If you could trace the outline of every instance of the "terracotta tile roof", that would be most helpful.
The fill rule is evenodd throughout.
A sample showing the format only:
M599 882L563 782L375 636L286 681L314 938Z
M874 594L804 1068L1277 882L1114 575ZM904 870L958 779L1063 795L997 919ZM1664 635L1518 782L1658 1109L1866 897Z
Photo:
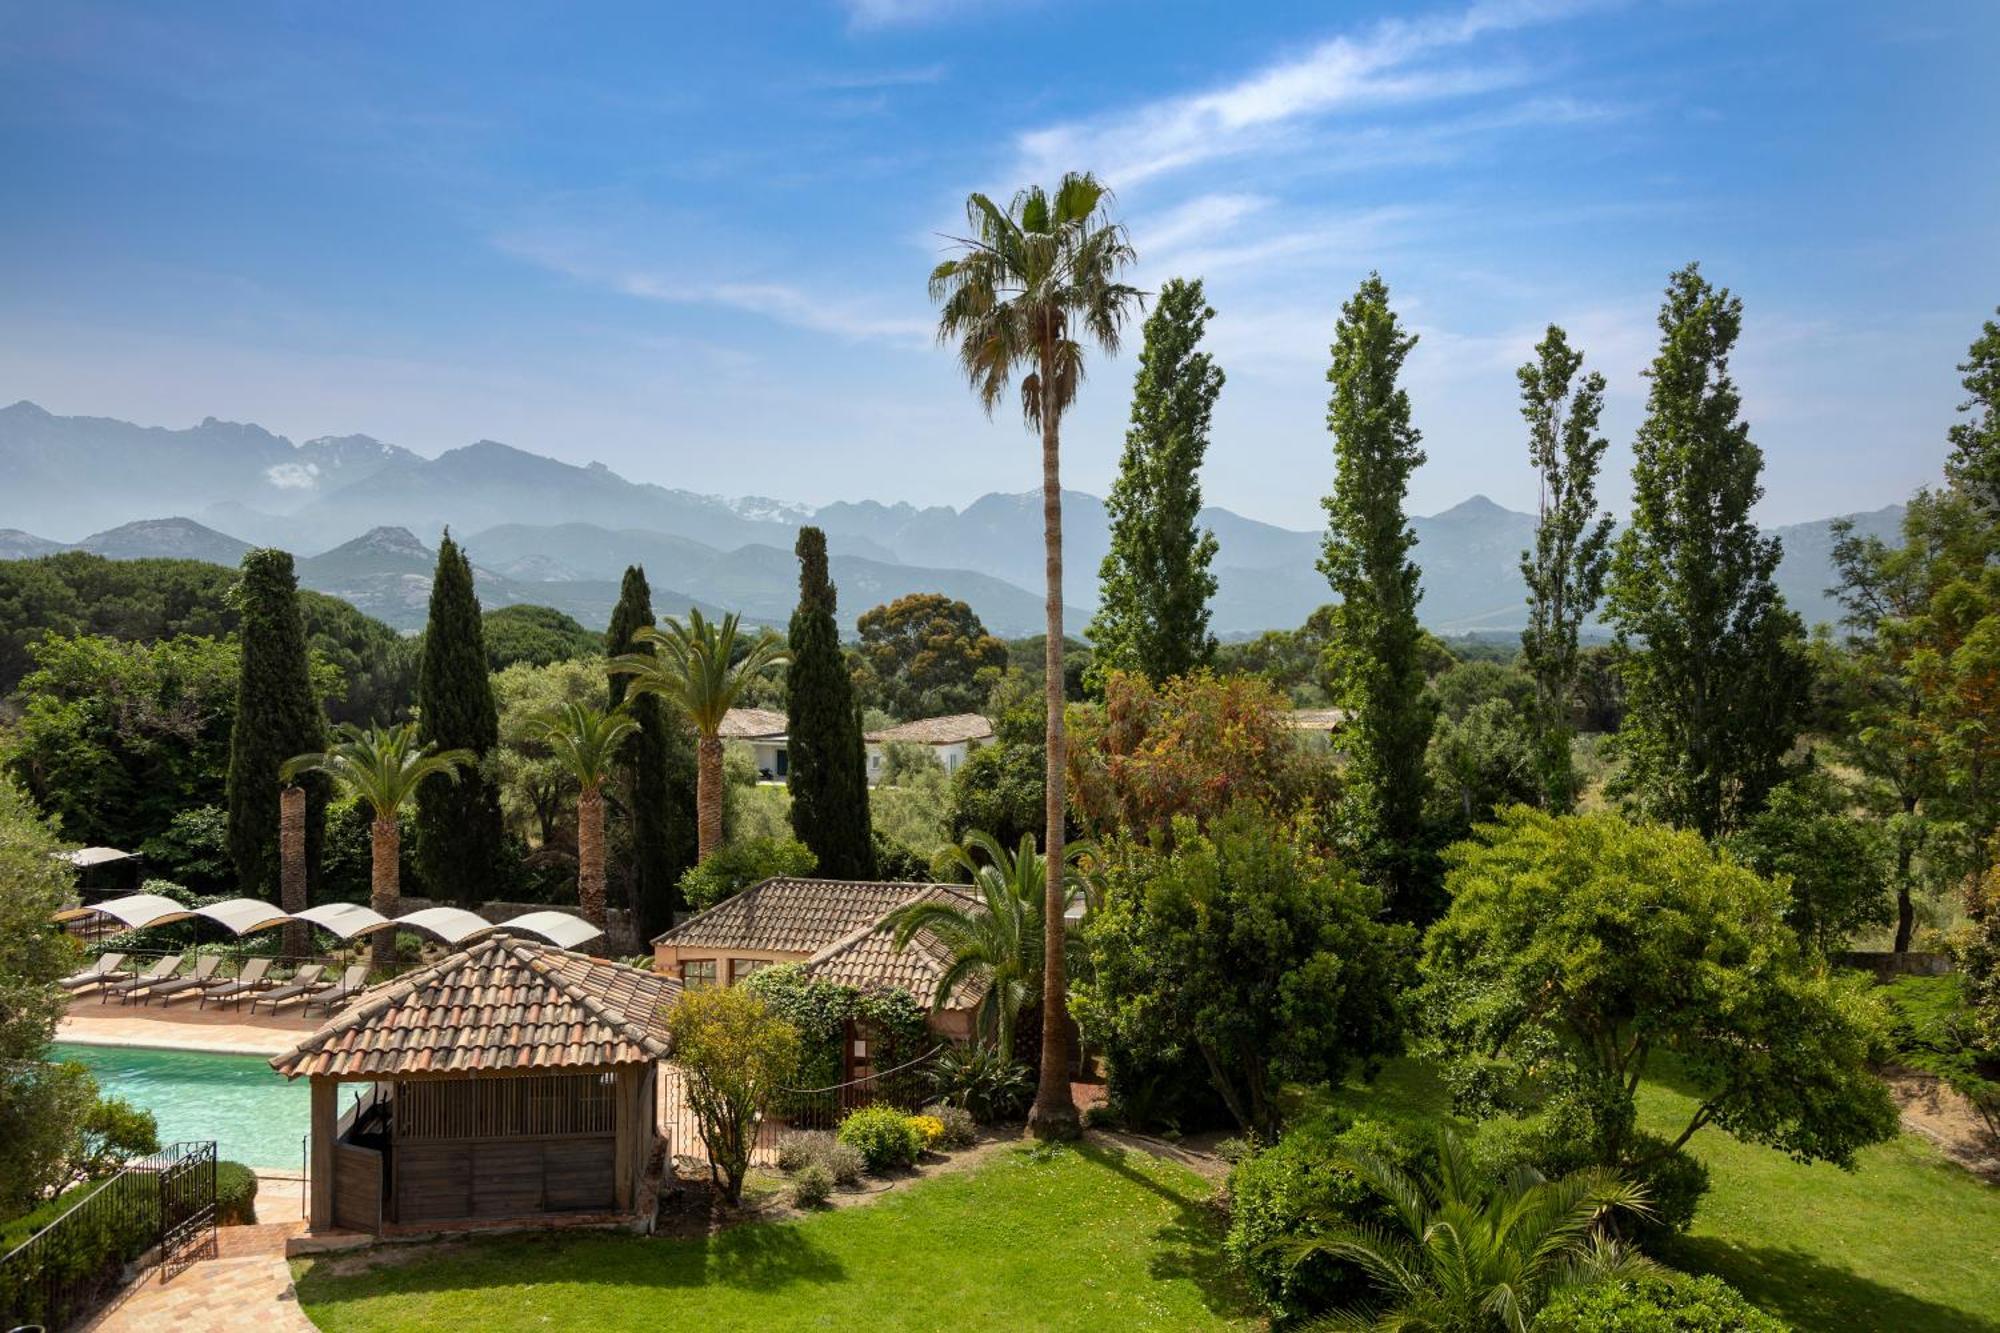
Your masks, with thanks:
M1293 709L1288 716L1288 726L1294 730L1330 731L1340 728L1349 718L1348 710L1337 708L1320 709Z
M663 1009L680 993L679 983L671 978L499 933L404 978L368 990L291 1051L269 1062L285 1076L330 1075L355 1078L430 1073L574 1068L647 1062L669 1051Z
M881 928L879 920L856 929L818 952L805 965L807 973L817 979L847 986L866 993L901 988L926 1007L931 1004L940 981L952 962L943 945L928 931L918 932L900 954L894 947L893 934ZM947 998L946 1009L970 1009L976 1007L984 993L984 986L974 981L960 981ZM938 885L905 901L926 897L954 897L969 907L979 907L978 899L952 886Z
M732 948L811 955L864 926L873 926L887 911L934 886L913 883L857 882L775 876L752 886L685 921L657 938L653 943L696 948Z
M882 730L867 733L865 739L872 742L908 742L935 745L942 745L992 739L995 734L988 719L976 712L915 720Z
M782 711L757 708L730 708L725 714L718 734L724 739L750 739L782 736L788 731L788 715Z

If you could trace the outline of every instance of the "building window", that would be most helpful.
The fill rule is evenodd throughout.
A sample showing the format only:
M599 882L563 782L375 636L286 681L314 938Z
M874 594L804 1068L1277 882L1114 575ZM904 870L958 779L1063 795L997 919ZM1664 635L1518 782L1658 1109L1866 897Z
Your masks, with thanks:
M680 980L686 989L713 988L717 983L717 964L714 959L683 961L680 965Z
M730 985L737 984L771 965L768 960L740 958L731 959L730 970Z

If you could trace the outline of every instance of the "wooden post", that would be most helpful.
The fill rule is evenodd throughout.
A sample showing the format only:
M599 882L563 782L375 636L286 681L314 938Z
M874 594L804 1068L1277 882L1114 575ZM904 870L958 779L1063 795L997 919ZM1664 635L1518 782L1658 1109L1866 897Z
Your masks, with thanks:
M338 1121L338 1080L328 1077L315 1076L310 1079L311 1095L310 1121L311 1137L310 1200L310 1230L316 1233L334 1229L334 1153L335 1133Z

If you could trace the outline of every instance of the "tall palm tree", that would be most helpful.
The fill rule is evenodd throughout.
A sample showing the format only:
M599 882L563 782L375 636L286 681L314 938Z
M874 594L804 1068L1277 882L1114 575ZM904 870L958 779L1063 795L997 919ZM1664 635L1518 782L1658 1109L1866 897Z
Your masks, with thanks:
M570 701L529 720L529 731L548 744L556 760L579 784L577 843L579 907L584 918L602 931L606 926L606 867L603 787L613 774L622 742L639 728L639 723L622 704L604 710L579 701Z
M342 791L366 803L374 814L371 830L371 908L385 916L394 916L400 899L400 811L424 782L436 776L456 782L460 768L476 764L477 756L467 749L436 751L433 743L419 743L415 724L364 730L350 723L337 727L335 742L327 751L301 754L284 762L279 774L288 783L304 772L325 772ZM394 963L394 930L381 930L372 939L371 967L388 970Z
M635 631L634 640L650 646L655 651L620 654L608 664L612 674L632 676L630 693L654 693L681 707L697 732L697 801L698 859L705 860L723 845L723 749L720 732L726 715L750 684L787 660L784 641L766 629L739 648L739 615L730 612L719 622L709 621L693 608L686 624L668 616L664 630L649 626Z
M1032 834L1023 834L1018 851L1011 853L985 831L972 831L949 855L970 872L983 906L971 908L952 897L930 898L904 905L884 919L884 927L893 930L893 947L901 953L918 933L927 930L942 944L953 960L938 982L932 1001L933 1010L944 1009L954 991L967 981L985 983L986 989L974 1017L980 1031L992 1037L1001 1059L1011 1064L1017 1016L1042 993L1044 893L1047 876ZM1076 893L1073 876L1064 874L1063 910ZM1068 852L1073 860L1085 848L1072 844Z
M1447 1129L1439 1135L1437 1177L1416 1177L1367 1152L1344 1154L1339 1163L1388 1205L1394 1226L1357 1225L1339 1216L1321 1218L1322 1234L1274 1243L1296 1263L1320 1253L1358 1265L1377 1288L1380 1298L1371 1308L1333 1313L1312 1325L1313 1329L1526 1333L1544 1302L1567 1286L1633 1276L1653 1269L1651 1262L1606 1236L1601 1223L1613 1212L1649 1213L1645 1190L1602 1169L1584 1169L1551 1182L1525 1166L1496 1182L1480 1174L1458 1137Z
M1108 217L1109 191L1087 173L1068 173L1050 195L1037 186L1020 191L1004 211L983 193L966 200L970 236L953 239L959 253L935 266L928 282L932 299L940 303L939 340L956 344L959 362L989 416L1006 395L1012 375L1021 370L1020 397L1026 423L1041 434L1046 593L1045 688L1046 692L1045 849L1050 867L1064 866L1064 790L1062 558L1060 463L1060 425L1083 379L1086 341L1115 354L1125 321L1140 301L1140 293L1117 278L1136 257L1123 227ZM1040 1077L1029 1126L1040 1137L1073 1137L1080 1125L1070 1086L1064 943L1061 930L1047 930L1044 939L1046 990ZM1062 875L1051 872L1044 887L1044 921L1061 921Z

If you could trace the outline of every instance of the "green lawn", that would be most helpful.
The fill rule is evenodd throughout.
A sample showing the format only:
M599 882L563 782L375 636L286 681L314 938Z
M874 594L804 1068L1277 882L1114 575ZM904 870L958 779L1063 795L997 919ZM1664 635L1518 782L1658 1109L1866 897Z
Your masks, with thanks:
M1712 1127L1698 1133L1690 1147L1711 1169L1711 1185L1692 1229L1668 1257L1677 1267L1718 1274L1760 1306L1805 1330L1894 1330L1898 1333L2000 1329L2000 1190L1948 1162L1925 1140L1909 1135L1862 1153L1857 1171L1801 1165L1769 1149L1745 1145ZM1398 1061L1367 1089L1349 1086L1337 1096L1344 1109L1390 1119L1428 1117L1445 1104L1444 1092L1420 1065ZM1641 1118L1649 1128L1678 1135L1693 1110L1688 1096L1655 1082L1642 1090Z
M1204 1202L1211 1188L1191 1172L1147 1155L1090 1145L1050 1152L1011 1147L977 1169L924 1181L870 1204L789 1223L743 1225L706 1240L659 1240L607 1234L502 1238L435 1249L347 1276L333 1276L328 1262L301 1263L299 1298L309 1317L326 1330L627 1328L774 1329L1092 1328L1185 1330L1259 1327L1219 1251L1219 1231Z

